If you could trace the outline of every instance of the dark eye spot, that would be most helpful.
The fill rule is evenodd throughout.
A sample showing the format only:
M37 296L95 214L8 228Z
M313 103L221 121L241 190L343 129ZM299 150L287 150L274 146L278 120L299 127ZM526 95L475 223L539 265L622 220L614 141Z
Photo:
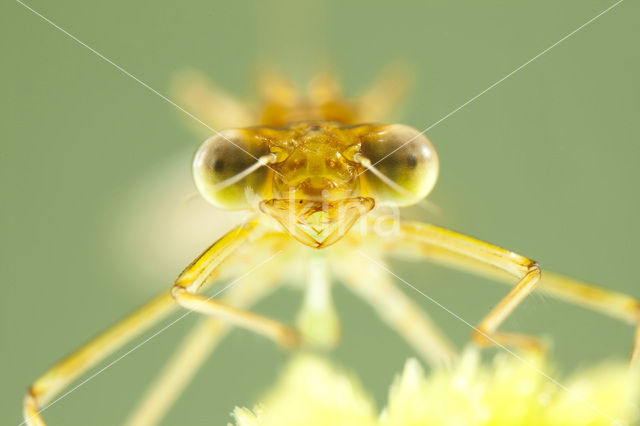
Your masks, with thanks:
M415 155L414 154L410 154L407 159L407 163L408 167L413 168L415 168L417 164L417 159Z
M224 161L221 159L216 159L214 163L213 168L216 173L221 173L224 168Z

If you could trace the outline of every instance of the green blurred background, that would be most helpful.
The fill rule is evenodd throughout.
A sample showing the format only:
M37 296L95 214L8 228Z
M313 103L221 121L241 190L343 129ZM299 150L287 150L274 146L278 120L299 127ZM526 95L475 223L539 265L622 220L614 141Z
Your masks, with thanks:
M19 424L23 391L44 369L168 285L178 272L149 274L113 254L126 251L127 240L113 237L127 194L136 183L159 171L171 159L193 151L202 140L175 108L15 2L4 2L0 16L3 49L0 159L2 268L0 379L0 424ZM544 267L640 297L637 272L640 237L638 187L640 180L638 134L640 51L637 45L640 4L626 1L428 132L441 156L441 178L430 199L443 210L433 221L515 250L538 260ZM249 96L259 60L271 60L300 79L323 61L323 45L350 94L359 91L389 62L407 62L415 69L416 79L401 120L422 130L612 4L608 1L572 1L328 2L324 4L253 2L98 2L30 0L29 5L160 92L168 94L171 77L186 66L202 70L231 91ZM266 340L241 331L232 333L168 416L164 424L225 424L234 405L251 405L274 378L287 356ZM50 425L117 425L195 318L189 318L168 330L45 412ZM631 344L632 327L537 294L519 308L506 327L551 336L555 345L553 355L564 372L605 358L626 359ZM412 350L384 327L367 307L338 286L335 291L345 336L334 357L353 370L381 404L392 379ZM507 287L433 266L393 263L399 274L473 324L504 294ZM412 294L460 346L465 343L470 329L427 301ZM293 318L300 295L285 290L264 302L257 310L286 319Z

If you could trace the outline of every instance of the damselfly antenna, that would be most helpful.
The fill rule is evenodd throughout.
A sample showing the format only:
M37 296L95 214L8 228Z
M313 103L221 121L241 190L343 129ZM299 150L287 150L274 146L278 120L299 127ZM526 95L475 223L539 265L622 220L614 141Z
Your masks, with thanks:
M370 171L379 179L384 183L402 195L407 196L414 196L410 191L398 184L388 177L372 164L371 160L359 153L354 154L354 161L360 164L368 170Z
M384 183L402 195L408 197L413 195L410 191L395 182L383 173L367 158L361 154L358 153L354 155L354 161L360 164L376 176ZM423 198L415 203L429 213L439 216L442 214L441 208L434 203Z
M274 162L277 158L275 154L268 154L259 158L254 164L239 172L231 177L224 180L218 183L211 188L214 191L220 191L226 188L239 182L260 168Z

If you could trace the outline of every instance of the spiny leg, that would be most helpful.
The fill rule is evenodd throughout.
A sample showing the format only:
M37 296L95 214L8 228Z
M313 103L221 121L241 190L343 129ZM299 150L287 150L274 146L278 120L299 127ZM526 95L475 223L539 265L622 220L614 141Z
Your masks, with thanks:
M207 317L199 319L197 324L180 344L178 348L149 389L145 393L143 398L123 424L132 426L155 425L164 417L180 394L192 379L196 372L228 330L228 326L216 318Z
M610 316L635 325L640 323L640 300L635 299L625 294L598 287L567 277L550 272L544 271L540 285L540 289L557 298L580 305L586 308L598 311Z
M215 265L217 254L215 250L207 250L180 274L171 289L171 293L178 304L188 309L224 320L234 325L246 328L271 339L285 348L290 348L297 345L299 340L297 331L291 327L274 320L233 306L215 298L202 296L197 292L203 289L203 284L207 282L212 269L209 264ZM280 253L276 252L272 257Z
M46 425L38 412L65 388L87 371L123 345L165 317L177 307L170 294L166 292L149 302L132 314L112 327L60 362L35 381L29 388L25 397L23 414L26 424L30 426L41 426Z
M371 305L385 322L394 329L428 362L435 366L448 365L459 355L453 345L441 332L426 313L422 310L391 281L388 275L362 265L362 260L351 256L342 259L337 270L340 276L346 283L347 287Z
M640 300L619 292L598 287L581 281L544 270L538 286L540 290L554 297L604 314L637 327L633 340L630 358L632 365L640 366ZM468 271L504 282L511 282L510 277L498 270L488 268L474 260L446 250L429 248L429 256L433 259Z
M559 299L596 311L630 324L638 326L634 339L631 354L631 363L640 366L640 300L619 292L602 288L571 278L550 272L544 271L538 286L539 290ZM407 243L416 243L413 252L441 264L507 283L512 283L512 276L491 265L450 250L437 246L416 241L411 241ZM389 249L396 248L390 246Z
M539 290L559 299L590 309L631 324L637 324L640 319L640 301L628 295L599 287L568 277L544 270L540 281L537 286ZM513 283L512 275L491 265L450 250L437 246L417 241L406 241L402 247L406 248L413 243L412 252L420 257L425 257L437 263L509 284ZM397 248L395 243L386 247L391 252Z
M532 336L522 334L498 332L498 328L502 323L535 287L541 277L540 268L536 262L518 254L455 232L430 225L413 222L407 222L400 225L401 238L408 242L412 241L443 248L463 255L499 269L519 279L508 293L485 317L473 330L472 337L477 344L484 346L494 344L522 347L532 350L544 350L544 344L538 339Z
M628 323L638 325L634 338L631 360L632 364L640 366L640 301L625 294L601 288L567 277L544 271L538 285L539 289L555 297L605 314ZM413 224L408 223L407 227L411 236L404 235L403 241L399 244L392 239L387 241L389 251L400 248L411 248L413 253L430 259L442 264L453 267L508 283L513 283L512 273L505 270L492 262L487 262L480 257L472 256L460 248L423 238L415 234L416 228L426 227L429 225ZM441 230L439 231L451 233L451 231ZM461 236L464 240L470 237Z
M40 415L40 410L65 388L80 376L130 340L158 322L168 314L177 305L168 292L160 295L91 341L50 369L30 386L24 399L24 415L26 424L30 426L41 426L46 425ZM189 266L187 270L201 273L206 272L207 278L215 275L217 267L234 251L246 242L257 223L253 222L246 225L241 225L228 233L217 241ZM205 280L207 284L212 281Z
M230 329L229 325L214 317L206 317L200 319L196 325L179 345L176 351L153 382L124 424L132 426L156 425L171 408L175 401L191 381L201 366ZM284 265L281 257L261 267L260 280L252 280L230 288L225 292L222 298L228 303L240 308L247 309L275 289L280 282L281 269ZM235 258L230 261L234 263L249 259ZM255 241L257 246L261 241Z

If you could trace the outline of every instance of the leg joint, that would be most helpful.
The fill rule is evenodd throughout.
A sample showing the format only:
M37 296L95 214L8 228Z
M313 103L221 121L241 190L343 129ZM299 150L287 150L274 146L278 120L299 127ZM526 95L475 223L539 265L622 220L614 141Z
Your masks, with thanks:
M474 328L471 334L471 338L474 343L480 347L485 347L489 346L493 344L493 342L489 336L488 331L481 328Z
M170 289L170 293L174 300L178 301L181 294L189 293L189 292L186 288L179 286L173 285Z

